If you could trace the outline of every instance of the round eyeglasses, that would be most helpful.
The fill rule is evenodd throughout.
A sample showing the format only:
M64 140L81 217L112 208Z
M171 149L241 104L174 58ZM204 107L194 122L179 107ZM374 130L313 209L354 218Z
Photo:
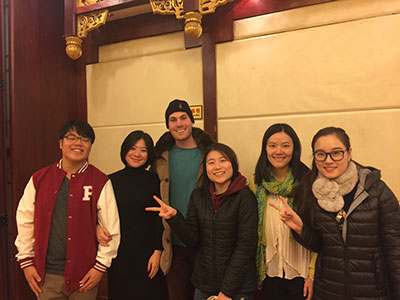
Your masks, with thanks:
M313 153L314 159L319 162L323 162L327 159L328 155L333 161L341 161L344 157L344 153L348 150L334 150L336 151L327 152L321 151L317 151Z

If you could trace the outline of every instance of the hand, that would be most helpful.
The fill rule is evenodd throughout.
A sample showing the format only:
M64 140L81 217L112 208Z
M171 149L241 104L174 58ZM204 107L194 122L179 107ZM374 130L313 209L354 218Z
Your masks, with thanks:
M147 211L152 211L159 212L159 216L165 219L169 219L174 218L177 214L177 210L166 204L156 196L154 194L153 198L159 203L160 207L148 207L144 209Z
M82 292L86 292L90 290L96 286L100 281L103 275L103 273L97 270L93 267L92 267L79 283L80 284L80 288L79 291Z
M38 283L41 282L41 279L37 271L36 267L32 265L23 269L24 275L31 289L35 294L38 298L39 293L43 292L42 291L40 288Z
M301 236L302 235L303 227L303 223L301 219L298 215L288 204L285 198L281 196L279 196L279 197L282 202L284 206L284 208L282 208L273 203L268 204L280 212L281 220L290 228L294 230L297 234Z
M221 292L220 291L217 297L217 300L231 300L233 299L225 295Z
M106 228L99 226L101 225L97 225L96 230L97 239L100 245L108 247L109 246L108 241L109 243L112 239L111 235L109 233Z
M154 250L153 254L152 255L149 259L147 269L148 273L149 271L148 277L151 279L153 279L157 273L159 269L161 254L161 250Z
M305 279L303 291L303 296L308 298L305 299L307 300L311 300L313 292L313 280L309 277L306 279Z

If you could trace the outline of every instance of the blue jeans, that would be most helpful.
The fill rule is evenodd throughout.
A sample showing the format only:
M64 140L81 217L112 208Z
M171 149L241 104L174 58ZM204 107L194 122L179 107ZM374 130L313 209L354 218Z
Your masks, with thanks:
M205 292L197 288L195 290L194 296L194 300L206 300L211 296L215 294ZM252 293L250 294L242 294L236 295L231 299L234 300L253 300L254 296L254 294ZM218 294L214 295L217 296L217 295Z

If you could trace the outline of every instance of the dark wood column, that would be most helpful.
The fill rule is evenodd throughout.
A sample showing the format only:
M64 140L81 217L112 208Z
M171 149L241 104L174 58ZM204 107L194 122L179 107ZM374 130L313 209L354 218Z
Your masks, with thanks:
M8 188L7 171L7 147L6 132L7 124L5 98L5 67L3 62L4 54L4 23L3 15L4 17L3 0L0 0L0 13L1 17L0 30L0 84L0 153L0 232L0 276L1 280L0 285L0 299L11 299L10 259L11 255L9 248L9 230L10 226L5 223L7 217L11 218L9 210Z
M10 151L11 173L11 186L12 208L13 214L10 218L11 226L13 226L13 240L16 235L15 221L14 217L16 208L25 186L33 172L59 159L60 155L58 144L58 130L66 121L77 117L77 106L75 88L75 63L65 55L64 26L64 4L62 0L12 0L10 4L10 64L11 68L10 89L11 113L11 147ZM19 267L14 263L14 300L26 300L35 299L34 295L30 290ZM16 250L13 246L14 254Z
M217 91L217 77L215 49L217 43L225 42L233 40L233 4L229 4L218 8L214 14L204 16L203 23L203 28L204 32L200 40L202 45L203 71L203 92L204 114L204 128L217 142L218 138Z

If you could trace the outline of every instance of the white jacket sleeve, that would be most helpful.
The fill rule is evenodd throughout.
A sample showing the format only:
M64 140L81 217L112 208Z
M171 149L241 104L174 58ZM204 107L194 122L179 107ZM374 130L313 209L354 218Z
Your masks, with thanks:
M15 242L18 252L15 256L20 264L21 268L24 268L33 265L34 249L34 245L35 241L34 236L34 220L35 204L36 190L33 183L33 178L31 177L28 183L25 188L24 193L21 199L20 199L16 214L16 219L18 235L17 236Z
M109 179L103 188L103 189L98 200L97 207L97 213L98 221L99 225L103 227L111 234L112 240L108 242L109 246L101 246L99 243L97 254L95 268L96 269L102 272L105 272L107 268L111 266L112 259L116 257L120 241L120 225L118 211L114 193L111 181Z

